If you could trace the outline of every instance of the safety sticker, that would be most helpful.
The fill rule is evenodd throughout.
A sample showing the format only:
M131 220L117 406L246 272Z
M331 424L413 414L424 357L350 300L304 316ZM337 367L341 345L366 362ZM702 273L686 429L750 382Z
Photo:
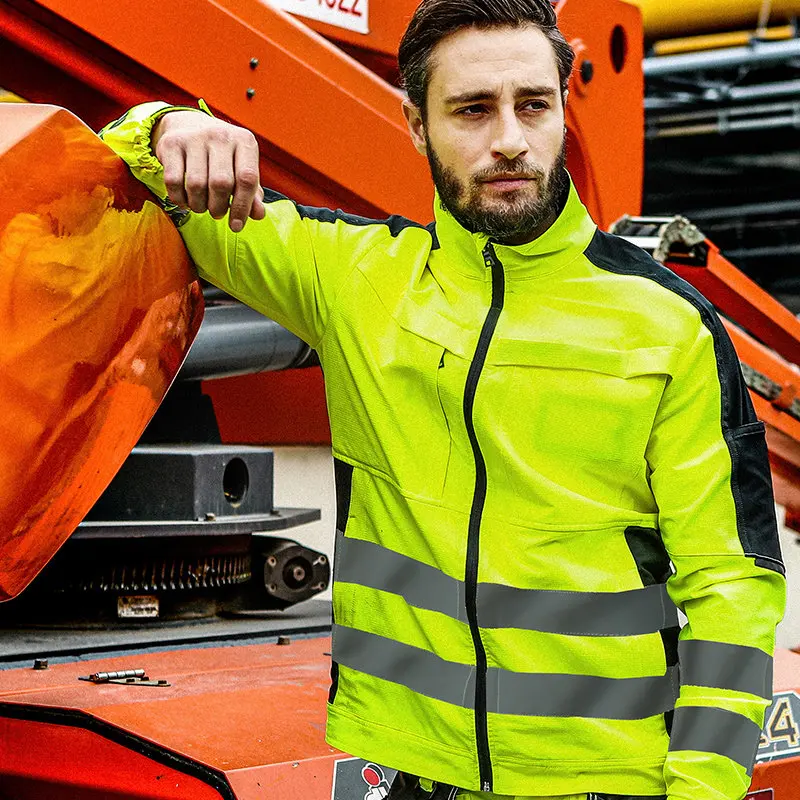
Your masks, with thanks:
M358 758L346 758L335 762L331 800L384 800L388 793L391 784L396 774L396 770L386 768Z
M747 794L745 800L774 800L774 793L773 789L769 788L769 789L760 790L752 792Z
M793 691L774 694L771 706L767 709L764 728L762 732L757 753L756 762L762 763L800 755L800 729L797 724L800 719L800 695Z
M271 5L287 12L315 20L363 34L369 34L369 0L261 0Z

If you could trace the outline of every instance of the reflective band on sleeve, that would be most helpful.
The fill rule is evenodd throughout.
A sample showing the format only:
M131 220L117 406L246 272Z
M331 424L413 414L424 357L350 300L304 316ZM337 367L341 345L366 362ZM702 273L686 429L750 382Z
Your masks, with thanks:
M713 753L727 757L745 768L749 776L752 772L761 733L760 728L750 720L740 714L720 708L693 706L682 706L675 710L670 743L670 751L688 750Z
M677 610L668 596L665 585L654 585L639 589L619 592L577 592L550 590L523 589L481 582L478 586L478 621L481 628L512 628L568 635L599 636L628 636L652 633L678 624ZM414 607L442 613L466 623L464 582L452 578L435 568L370 542L340 536L337 545L337 580L399 595Z
M686 640L679 643L679 655L682 684L734 690L748 693L769 699L772 697L772 675L773 659L760 649L751 647L701 640Z
M570 716L612 719L642 719L663 713L674 707L676 674L671 667L664 676L616 679L577 675L512 672L490 667L487 671L487 712L527 716ZM378 678L402 685L421 695L471 709L474 702L475 666L447 661L428 651L373 634L341 626L334 626L332 658L341 665Z

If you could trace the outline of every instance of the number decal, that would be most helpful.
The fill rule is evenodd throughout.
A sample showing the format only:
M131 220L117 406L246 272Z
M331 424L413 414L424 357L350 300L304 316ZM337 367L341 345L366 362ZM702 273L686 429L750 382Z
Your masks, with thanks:
M760 738L756 760L761 763L800 754L800 727L797 722L800 718L800 697L794 692L783 692L774 696L772 704L768 709L765 718L765 725Z
M355 0L350 13L355 16L362 17L362 11L358 7L361 0Z
M769 739L773 742L785 742L788 747L797 747L800 742L800 735L788 697L782 697L776 703L766 727Z

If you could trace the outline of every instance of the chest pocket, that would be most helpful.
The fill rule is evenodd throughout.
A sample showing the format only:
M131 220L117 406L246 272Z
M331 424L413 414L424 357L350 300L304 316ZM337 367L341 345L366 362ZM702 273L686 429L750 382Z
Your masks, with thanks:
M573 344L498 339L489 353L490 362L506 372L507 397L503 402L500 422L504 435L538 459L583 463L588 459L627 465L636 470L640 469L660 399L669 376L673 369L680 351L671 347L642 348L628 351L608 350Z

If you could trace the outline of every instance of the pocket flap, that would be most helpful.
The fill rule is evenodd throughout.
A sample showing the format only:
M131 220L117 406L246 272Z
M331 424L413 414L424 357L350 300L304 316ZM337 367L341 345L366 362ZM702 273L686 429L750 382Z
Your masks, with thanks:
M672 374L680 352L677 348L669 346L636 349L624 351L595 348L571 343L497 339L492 343L487 362L494 365L533 366L555 369L582 370L612 375L624 378L650 374Z

